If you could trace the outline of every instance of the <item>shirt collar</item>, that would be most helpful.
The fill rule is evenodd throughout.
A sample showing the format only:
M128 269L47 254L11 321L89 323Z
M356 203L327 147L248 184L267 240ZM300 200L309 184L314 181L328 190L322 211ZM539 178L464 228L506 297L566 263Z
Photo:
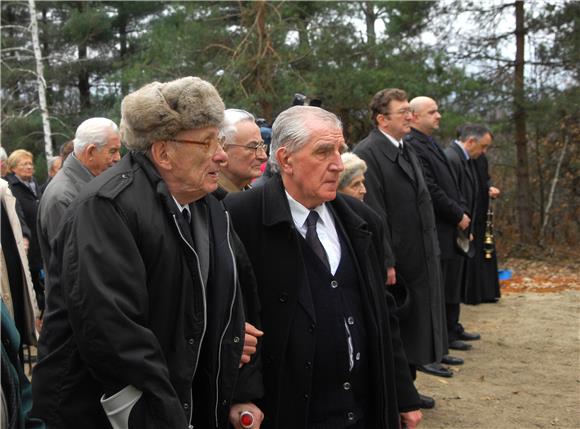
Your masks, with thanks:
M378 128L379 130L394 146L398 148L401 146L402 142L397 140L389 134Z
M464 154L466 160L469 160L470 158L469 154L468 153L465 149L463 145L459 140L455 140L454 143L458 145L462 150Z
M292 217L296 227L301 228L303 227L310 212L310 210L297 201L285 190L286 195L288 200ZM321 204L312 210L318 212L320 219L319 219L323 224L327 224L330 214L325 204Z
M189 204L183 205L180 204L172 194L172 197L180 212L182 213L185 208L189 214L190 219L191 217L191 213L190 209Z

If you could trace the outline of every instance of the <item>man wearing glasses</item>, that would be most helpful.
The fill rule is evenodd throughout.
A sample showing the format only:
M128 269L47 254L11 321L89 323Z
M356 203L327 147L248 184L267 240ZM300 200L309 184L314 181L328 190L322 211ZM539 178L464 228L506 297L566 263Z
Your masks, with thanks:
M49 304L39 345L40 360L34 371L34 415L46 421L49 427L97 429L105 428L148 429L205 428L241 428L240 416L245 412L252 412L257 429L263 413L248 400L261 397L261 385L245 345L245 322L257 307L257 296L251 297L253 274L239 262L244 250L221 203L210 194L216 190L221 167L228 160L218 133L225 107L214 86L198 78L189 77L166 83L154 82L125 97L121 106L120 138L130 152L112 167L87 184L64 217L50 268ZM242 301L242 282L246 300Z
M397 300L401 334L413 378L415 378L417 366L440 361L446 346L445 311L439 262L439 248L432 202L421 168L420 162L413 150L403 143L403 138L410 130L412 114L406 93L399 89L384 89L375 95L370 105L372 119L375 125L368 136L357 145L354 152L367 163L365 182L368 191L364 199L387 223L387 233L395 259L396 283L387 287ZM434 408L434 399L421 394L421 408Z
M217 198L222 199L230 192L238 192L250 188L251 182L262 174L261 166L267 159L267 147L262 140L260 130L256 124L254 116L249 112L239 109L227 109L224 113L224 119L220 131L220 135L224 142L224 149L228 156L227 164L222 168L218 182L219 188L214 194Z

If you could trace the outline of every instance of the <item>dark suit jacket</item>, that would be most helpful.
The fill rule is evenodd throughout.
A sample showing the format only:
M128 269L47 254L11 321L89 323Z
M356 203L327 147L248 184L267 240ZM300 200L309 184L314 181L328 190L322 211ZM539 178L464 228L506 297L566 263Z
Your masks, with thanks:
M413 128L404 139L405 143L410 145L420 159L425 180L431 196L436 219L437 230L442 259L458 258L462 256L457 250L454 242L457 226L466 210L465 202L461 193L456 175L443 151L436 140Z
M408 150L410 162L404 162L397 148L375 127L366 138L357 145L354 152L366 162L368 168L365 176L367 191L364 200L386 220L392 240L392 248L395 255L398 285L393 289L404 287L410 299L404 314L400 314L402 338L409 361L414 364L419 365L439 360L444 352L445 337L444 306L439 258L439 247L431 198L421 170L420 163L412 150Z
M443 151L449 160L458 180L461 192L465 201L467 214L473 219L476 212L478 188L478 183L474 164L472 160L466 160L465 155L461 147L457 143L453 142ZM470 225L470 231L472 228Z
M235 228L246 248L256 274L261 307L261 319L264 332L262 353L265 393L263 402L259 403L266 416L263 428L293 429L306 427L312 377L308 363L313 361L315 348L313 332L316 327L316 317L298 233L295 228L281 178L277 174L262 186L242 193L230 193L224 201L232 216ZM410 376L408 365L399 336L397 319L393 314L392 297L384 292L385 271L382 222L374 212L358 200L339 194L334 201L327 203L339 227L343 229L356 265L364 311L369 318L365 326L369 340L371 372L374 376L369 397L375 401L370 406L378 414L372 419L381 423L380 428L394 429L399 427L399 412L417 409L418 397Z

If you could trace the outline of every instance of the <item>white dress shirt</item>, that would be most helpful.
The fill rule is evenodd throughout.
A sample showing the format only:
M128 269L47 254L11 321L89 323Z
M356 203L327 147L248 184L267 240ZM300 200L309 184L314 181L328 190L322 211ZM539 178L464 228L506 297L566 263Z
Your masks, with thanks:
M327 254L331 272L334 276L340 263L341 253L340 243L334 220L329 210L324 203L314 209L319 214L319 218L317 222L316 228L319 239ZM286 195L288 200L292 217L295 225L300 234L305 238L307 230L306 219L310 212L310 210L290 196L286 190Z
M379 128L377 128L394 146L398 148L402 147L402 141L399 141L397 140L393 137Z

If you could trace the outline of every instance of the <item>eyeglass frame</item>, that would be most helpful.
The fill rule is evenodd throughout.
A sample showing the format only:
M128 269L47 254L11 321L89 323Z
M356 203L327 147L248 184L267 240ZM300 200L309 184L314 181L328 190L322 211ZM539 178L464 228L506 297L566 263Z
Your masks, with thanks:
M384 116L395 115L399 115L404 116L410 114L412 115L413 114L413 110L410 108L406 109L401 109L395 112L391 112L381 113L380 114Z
M167 141L185 144L191 144L200 145L204 146L209 149L209 148L213 142L214 141L216 141L218 146L222 148L223 150L225 143L225 138L223 137L217 136L207 141L202 141L183 139L167 139Z
M267 154L268 152L268 145L265 144L264 141L260 141L255 147L241 144L237 144L229 143L224 145L224 148L228 146L231 146L240 147L254 151L256 155L260 149L265 153Z

